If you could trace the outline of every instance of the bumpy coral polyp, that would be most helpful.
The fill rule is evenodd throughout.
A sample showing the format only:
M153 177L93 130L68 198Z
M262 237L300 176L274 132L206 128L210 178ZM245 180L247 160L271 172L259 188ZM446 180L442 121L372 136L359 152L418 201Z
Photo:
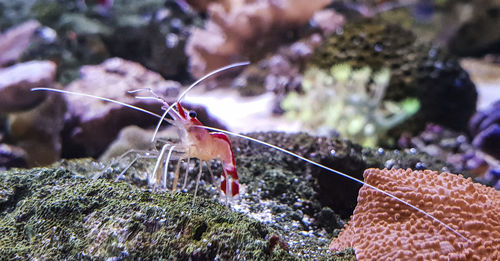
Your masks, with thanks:
M438 224L422 214L368 187L364 186L360 189L357 206L351 220L337 238L332 241L329 249L336 251L349 247L354 247L358 260L427 260L443 258L447 260L500 260L500 201L500 192L490 187L475 183L470 179L466 179L459 175L431 171L394 170L367 169L364 174L365 181L370 184L404 199L432 215L450 226L466 237L469 241L464 240L444 227Z

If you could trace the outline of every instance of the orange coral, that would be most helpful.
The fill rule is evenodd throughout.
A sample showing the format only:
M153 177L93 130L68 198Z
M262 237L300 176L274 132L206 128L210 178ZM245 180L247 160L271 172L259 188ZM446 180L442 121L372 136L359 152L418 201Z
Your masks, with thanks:
M431 171L393 170L368 169L364 173L364 178L367 183L393 194L420 208L450 226L468 239L467 241L420 213L379 192L366 186L362 187L359 193L357 205L351 220L337 238L333 239L329 250L336 251L351 247L355 249L357 260L500 260L500 192L492 188L472 182L470 178L466 179L459 175Z
M268 49L272 49L276 42L282 42L288 31L307 22L315 12L328 4L331 0L235 0L210 3L207 8L211 19L206 23L205 29L195 29L186 46L186 51L190 58L191 73L196 77L200 77L207 72L236 61L251 58L263 53Z

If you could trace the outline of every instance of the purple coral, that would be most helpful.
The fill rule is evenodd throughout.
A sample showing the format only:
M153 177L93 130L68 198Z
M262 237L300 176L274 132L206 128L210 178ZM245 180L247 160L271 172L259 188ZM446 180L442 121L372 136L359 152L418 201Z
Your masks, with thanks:
M500 100L498 100L489 108L485 110L478 112L471 118L469 126L471 133L474 137L472 145L481 151L496 159L496 160L500 160Z

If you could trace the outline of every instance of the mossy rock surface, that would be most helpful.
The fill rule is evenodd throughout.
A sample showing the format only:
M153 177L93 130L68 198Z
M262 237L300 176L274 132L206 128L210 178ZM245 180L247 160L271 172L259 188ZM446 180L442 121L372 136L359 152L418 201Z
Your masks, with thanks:
M354 209L360 184L341 176L276 150L254 142L232 137L231 141L234 150L241 183L247 185L246 189L248 194L258 191L259 196L265 199L269 198L285 204L292 205L299 201L310 204L309 208L301 209L304 213L308 213L317 220L322 207L329 207L336 213L345 218L349 217ZM364 170L368 168L396 168L429 169L454 172L454 168L440 160L415 150L389 150L365 148L346 139L336 138L316 137L305 133L289 134L278 132L249 133L253 138L268 142L298 154L332 169L340 171L349 176L362 180Z
M0 257L8 259L50 259L54 260L71 259L99 259L115 257L133 260L142 259L213 260L217 258L224 260L294 260L293 256L278 248L270 253L267 239L273 232L269 227L242 214L234 212L215 201L198 197L194 203L192 195L186 193L150 192L122 182L115 182L104 179L95 180L65 167L63 162L59 167L21 171L15 170L0 173L0 178L2 185L0 207ZM92 168L92 161L80 161L82 169Z

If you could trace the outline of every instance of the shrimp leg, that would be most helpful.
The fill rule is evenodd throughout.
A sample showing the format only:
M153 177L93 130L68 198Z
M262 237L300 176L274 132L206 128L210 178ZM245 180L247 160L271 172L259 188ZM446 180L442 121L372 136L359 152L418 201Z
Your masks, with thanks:
M202 172L202 162L200 159L199 164L199 172L197 176L196 182L194 195L193 200L193 205L195 201L198 188L198 187L200 180Z
M186 188L188 176L189 170L190 161L190 157L188 157L187 160L187 166L184 177L184 182L181 190L184 190Z
M177 188L178 181L180 173L179 174L182 161L185 158L180 158L178 161L174 175L174 178L172 187L172 191L173 193L176 192ZM189 155L188 156L189 158Z
M166 157L165 164L163 174L163 179L162 177L163 183L163 188L167 188L167 179L168 167L171 156L172 153L176 146L174 146L176 145L172 146L168 152L167 159Z
M140 159L152 158L152 156L146 155L142 156L138 156L134 157L134 158L120 173L117 177L116 176L115 182L117 182L121 179L123 179L124 175L129 168L136 162Z
M161 181L161 164L163 161L166 154L166 152L167 148L172 144L166 144L164 145L161 150L157 160L153 171L149 177L148 176L148 180L149 186L153 186L156 184L163 184L159 181Z

